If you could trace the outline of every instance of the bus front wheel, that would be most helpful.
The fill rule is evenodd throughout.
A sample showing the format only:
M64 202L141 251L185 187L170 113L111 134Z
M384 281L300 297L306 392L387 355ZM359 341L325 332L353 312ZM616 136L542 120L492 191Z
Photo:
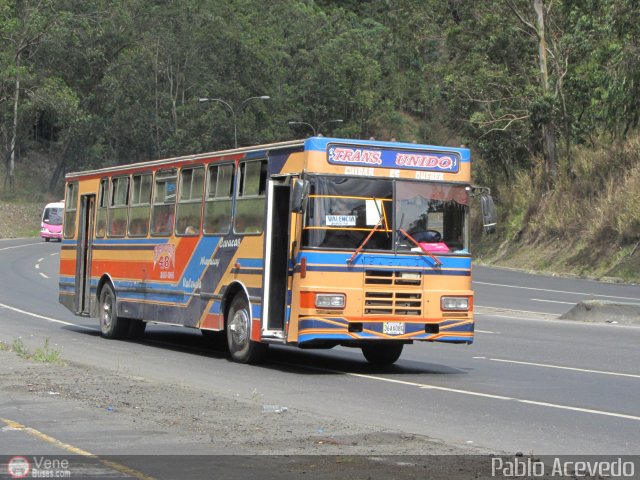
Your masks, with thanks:
M251 340L251 319L248 302L243 295L236 295L233 300L229 309L226 328L227 338L230 353L233 360L240 363L258 363L264 359L269 345L256 342Z
M127 333L129 324L123 319L118 317L117 311L116 296L112 286L109 284L105 284L100 293L99 310L99 317L101 333L103 337L111 339L116 339L123 338Z
M379 366L390 365L396 362L399 358L402 352L404 344L402 343L375 343L377 344L365 345L361 347L363 355L370 364Z

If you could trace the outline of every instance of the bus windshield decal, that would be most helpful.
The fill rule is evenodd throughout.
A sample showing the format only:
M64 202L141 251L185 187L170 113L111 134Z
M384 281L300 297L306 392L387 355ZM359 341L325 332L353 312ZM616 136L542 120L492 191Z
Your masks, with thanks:
M325 222L327 226L356 226L356 221L357 217L354 215L326 215Z
M345 146L339 145L331 145L328 149L328 160L330 164L369 165L386 168L394 168L441 172L457 173L459 169L460 158L456 152L434 152L406 151Z

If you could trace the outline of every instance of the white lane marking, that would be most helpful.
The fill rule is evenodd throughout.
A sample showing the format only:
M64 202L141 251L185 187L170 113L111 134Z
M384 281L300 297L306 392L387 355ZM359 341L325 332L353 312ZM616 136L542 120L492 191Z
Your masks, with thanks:
M640 421L640 416L631 415L602 410L590 409L560 404L523 399L512 397L485 393L468 390L457 389L426 384L422 384L385 378L372 375L343 372L335 371L341 373L345 373L348 375L363 378L418 387L422 389L427 389L460 394L513 402L566 410L583 413L587 413L631 420Z
M495 334L497 333L492 331L478 330L476 328L475 332L478 333L491 334Z
M12 311L51 322L65 325L72 326L87 330L94 331L98 331L98 329L93 327L89 327L48 317L34 313L26 311L4 304L0 303L0 308L4 308Z
M473 284L493 286L508 288L520 289L538 291L556 293L561 293L584 296L589 296L607 298L630 300L634 300L637 301L637 297L631 297L615 296L600 294L580 292L571 291L555 290L539 288L510 285L474 281Z
M497 307L491 307L487 306L475 305L474 308L483 308L495 311L496 313L508 311L511 312L523 313L540 315L555 316L560 316L557 314L546 312L542 312L523 310L519 310ZM492 315L491 313L483 312L479 312L475 311L474 314L487 315Z
M41 272L38 273L43 277L47 279L49 279L49 277L43 273Z
M573 367L562 366L558 365L544 364L532 362L528 362L511 360L494 358L489 358L490 361L523 365L533 366L566 370L582 372L587 373L592 373L625 377L634 378L640 378L640 375L636 374L630 374L617 372L596 370ZM476 358L481 358L479 357L473 357Z
M433 390L492 399L504 401L509 401L526 404L545 407L612 417L638 421L640 421L640 416L626 414L602 410L590 409L560 404L523 399L519 398L460 389L457 389L433 385L381 377L374 375L354 373L319 367L304 366L308 369L339 374L371 380L418 388L428 390ZM293 366L300 367L300 365L289 364L285 362L279 362L277 363Z
M574 302L569 302L559 301L540 299L536 299L532 298L529 300L533 301L561 304L573 305L577 304Z
M35 266L36 269L39 269L40 267L39 263L38 265L37 263Z
M43 257L39 259L38 259L37 263L39 263L43 261L44 259L44 257Z
M56 253L51 253L50 256L54 256L59 255L59 252L54 252Z
M0 248L0 251L8 250L18 248L35 245L41 245L41 243L39 241L38 243L34 243L18 245L8 247L4 247Z

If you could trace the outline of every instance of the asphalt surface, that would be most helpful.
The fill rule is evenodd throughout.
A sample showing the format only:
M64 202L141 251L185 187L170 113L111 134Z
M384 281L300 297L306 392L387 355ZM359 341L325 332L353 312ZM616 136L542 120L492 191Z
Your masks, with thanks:
M556 319L578 302L587 299L638 301L640 288L636 285L609 284L585 280L531 275L515 271L478 267L474 268L474 279L477 341L470 346L419 343L407 347L395 367L373 370L357 350L306 351L272 347L269 362L262 366L236 365L207 345L197 331L151 325L142 343L108 341L99 337L95 319L77 318L57 303L57 268L59 244L29 239L0 241L0 340L8 344L20 337L27 345L40 346L45 338L62 351L65 359L116 371L124 371L154 380L231 393L247 399L258 391L264 402L317 413L319 417L343 418L413 434L424 435L458 446L474 446L489 452L550 454L639 454L640 446L640 327L611 324L592 324ZM101 440L103 451L119 454L116 433Z

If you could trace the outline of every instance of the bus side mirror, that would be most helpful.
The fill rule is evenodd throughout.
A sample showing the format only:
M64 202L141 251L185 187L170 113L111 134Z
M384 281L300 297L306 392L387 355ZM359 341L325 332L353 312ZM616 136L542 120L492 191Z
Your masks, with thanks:
M300 179L296 179L293 184L293 188L291 196L290 207L290 211L300 213L305 210L307 205L310 185L308 181Z
M490 195L481 195L480 200L481 210L484 233L488 234L492 234L496 232L497 226L497 217L495 205L493 199Z

